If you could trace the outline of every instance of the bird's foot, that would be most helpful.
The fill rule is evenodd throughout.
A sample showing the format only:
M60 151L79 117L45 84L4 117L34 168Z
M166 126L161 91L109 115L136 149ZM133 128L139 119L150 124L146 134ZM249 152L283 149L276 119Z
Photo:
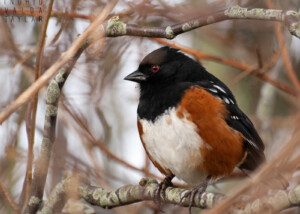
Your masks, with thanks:
M190 190L186 193L184 195L181 199L181 202L184 198L188 198L189 196L189 214L191 214L191 210L196 194L199 194L200 195L205 192L206 189L208 185L209 179L209 178L207 179L202 183L200 185L196 186Z
M165 199L165 191L167 187L173 186L173 183L171 182L172 178L168 177L165 177L163 181L159 183L158 187L155 191L154 196L154 202L159 208L160 210L162 206L163 205L161 197L161 193L162 194L162 198Z

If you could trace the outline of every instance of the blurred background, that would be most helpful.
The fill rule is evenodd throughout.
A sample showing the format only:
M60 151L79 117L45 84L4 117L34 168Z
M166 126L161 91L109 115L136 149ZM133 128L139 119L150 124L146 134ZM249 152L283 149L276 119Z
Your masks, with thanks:
M49 194L53 187L67 174L78 172L88 177L91 183L107 189L115 189L126 184L137 184L142 177L154 177L160 180L164 177L148 160L139 139L136 122L139 89L136 84L122 80L125 76L135 70L145 55L167 43L177 48L182 48L191 57L203 64L205 68L226 83L233 92L241 109L251 118L266 145L265 155L269 161L288 142L294 129L299 106L299 98L272 84L261 76L266 76L274 82L297 91L287 71L287 63L282 56L286 53L299 82L300 58L300 40L290 35L288 31L282 24L268 21L248 20L229 20L197 29L178 36L171 41L126 36L113 38L105 38L89 47L78 60L65 85L60 99L57 123L57 135L53 150L51 164L46 184L45 197ZM33 1L29 4L25 1L0 1L0 67L1 71L0 86L0 110L12 102L34 81L37 50L41 35L41 21L31 15L17 14L13 10L32 12L38 16L41 7L44 12L48 9L37 1ZM299 11L300 1L294 0L281 1L277 0L270 1L244 0L237 1L199 0L178 0L174 1L160 0L149 0L127 1L123 0L118 2L112 13L126 23L151 26L165 26L200 16L204 16L236 4L250 8L271 8ZM96 15L100 13L108 1L96 0L63 0L54 2L53 15L50 19L42 62L42 72L48 69L86 28ZM28 122L28 105L24 105L0 126L0 179L17 203L19 200L25 176L28 156L28 131L32 124ZM45 109L46 87L39 91L35 132L34 155L37 156L42 137ZM113 209L114 213L152 213L159 212L153 202L144 202ZM167 213L186 213L188 209L169 205L163 210ZM220 182L211 189L225 192L233 187ZM5 200L0 200L0 213L8 213L12 212ZM43 1L43 5L48 5L49 1Z

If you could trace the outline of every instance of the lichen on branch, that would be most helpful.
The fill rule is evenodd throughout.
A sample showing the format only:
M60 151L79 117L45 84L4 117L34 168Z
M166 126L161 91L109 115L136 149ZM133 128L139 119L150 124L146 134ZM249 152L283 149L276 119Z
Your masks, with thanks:
M100 187L96 187L88 185L84 185L79 188L80 196L88 202L94 205L100 206L106 208L111 208L134 203L146 200L154 200L155 192L158 187L158 182L151 178L145 178L140 181L139 185L126 185L120 188L115 191L107 191ZM181 206L188 207L189 206L190 196L185 196L188 190L180 188L174 187L168 187L165 191L165 198L162 194L160 199L162 202L176 204ZM219 200L224 197L223 195L209 192L205 192L199 196L199 194L194 198L193 205L194 207L207 208L212 208L215 203Z
M286 11L282 10L256 8L250 9L241 7L237 5L228 8L211 14L207 16L201 16L197 18L180 23L164 27L159 27L139 26L134 24L130 24L122 22L118 17L113 17L107 21L106 26L106 37L112 37L123 36L127 35L145 37L151 37L171 39L175 38L178 35L192 30L200 27L225 20L236 19L262 20L275 21L281 22L287 27L291 34L299 38L300 38L300 15L296 11L290 10Z
M114 191L108 191L100 187L91 185L83 178L80 182L80 179L72 177L67 177L57 184L50 194L47 200L43 204L38 214L51 214L65 208L69 205L67 196L78 194L77 198L83 200L85 205L80 207L92 205L104 208L112 208L147 200L151 200L154 201L154 194L158 187L158 182L151 178L143 178L138 185L131 185L129 184L121 187ZM234 205L229 213L237 214L256 213L266 213L277 212L293 206L300 206L300 185L297 185L289 190L280 190L270 195L266 195L253 201ZM188 190L176 187L168 187L165 192L165 196L161 195L160 200L165 203L170 203L185 207L189 207L190 196L185 197ZM212 208L217 203L226 198L222 194L207 192L200 194L202 195L197 194L193 202L193 207L197 207L205 209ZM78 185L77 191L74 187L74 183ZM74 191L71 195L70 191Z

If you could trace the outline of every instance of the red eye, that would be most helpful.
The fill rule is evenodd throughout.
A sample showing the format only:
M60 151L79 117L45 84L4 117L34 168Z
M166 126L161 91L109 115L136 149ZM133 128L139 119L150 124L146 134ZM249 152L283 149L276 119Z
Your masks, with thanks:
M159 70L159 66L155 65L156 66L152 66L152 70L153 72L157 72Z

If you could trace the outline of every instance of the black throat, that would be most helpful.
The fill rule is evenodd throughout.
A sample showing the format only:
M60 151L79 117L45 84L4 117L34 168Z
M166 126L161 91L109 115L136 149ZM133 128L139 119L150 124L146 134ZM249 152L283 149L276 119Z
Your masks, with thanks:
M161 115L167 110L178 105L184 93L185 89L191 86L189 83L163 84L143 84L143 82L140 86L141 91L139 103L137 111L139 118L149 120L153 122Z

